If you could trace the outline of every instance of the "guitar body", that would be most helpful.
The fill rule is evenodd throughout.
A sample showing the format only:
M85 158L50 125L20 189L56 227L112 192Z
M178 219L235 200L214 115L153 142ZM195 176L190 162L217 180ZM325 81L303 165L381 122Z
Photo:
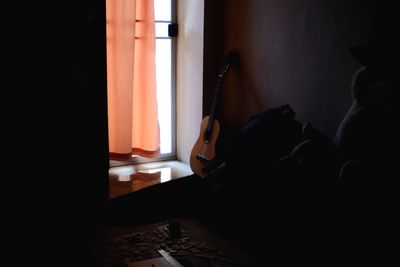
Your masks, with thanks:
M210 116L206 116L202 121L200 128L200 134L192 149L190 157L190 166L193 172L201 176L207 175L203 171L203 169L207 163L215 157L216 153L216 144L218 136L220 132L220 125L218 121L214 119L210 138L207 140L205 135L208 123L209 123Z

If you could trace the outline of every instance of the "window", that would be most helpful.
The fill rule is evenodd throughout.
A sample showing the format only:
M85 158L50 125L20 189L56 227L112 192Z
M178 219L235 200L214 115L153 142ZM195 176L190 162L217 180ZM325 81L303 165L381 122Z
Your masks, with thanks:
M176 158L176 124L175 117L176 111L175 104L176 106L175 72L176 39L172 36L176 34L176 24L174 24L176 20L176 0L154 0L154 5L156 45L155 59L156 67L157 108L158 112L158 119L160 134L160 157L149 159L133 155L130 161L121 162L112 160L110 162L111 166L123 165L135 162L143 162L170 159Z
M175 0L154 0L156 28L156 73L157 89L158 115L160 130L160 158L174 157L176 153L175 128L175 56L176 40L171 35L172 26L175 22L176 12Z

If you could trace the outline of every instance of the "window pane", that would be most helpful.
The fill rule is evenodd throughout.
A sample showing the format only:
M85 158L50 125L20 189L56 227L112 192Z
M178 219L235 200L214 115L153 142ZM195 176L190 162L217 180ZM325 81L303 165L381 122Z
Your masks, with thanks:
M171 0L155 0L154 2L155 16L155 20L170 21L171 21Z
M168 153L172 153L172 139L171 132L172 126L171 122L172 116L172 112L171 101L172 97L171 84L171 39L156 39L156 68L157 90L158 112L158 116L160 127L160 150L161 154Z
M169 37L168 34L168 27L169 23L156 23L155 26L156 33L156 37Z

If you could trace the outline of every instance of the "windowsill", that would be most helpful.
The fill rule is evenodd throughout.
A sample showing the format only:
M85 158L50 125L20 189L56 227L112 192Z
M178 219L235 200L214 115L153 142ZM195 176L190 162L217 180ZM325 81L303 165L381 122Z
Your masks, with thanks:
M186 164L176 160L169 161L164 161L141 163L111 167L109 171L109 176L110 198L112 198L133 192L152 185L166 182L193 174L193 173L189 166Z
M146 158L138 156L132 157L131 160L125 161L110 160L110 168L124 166L135 165L145 163L159 162L166 161L177 161L174 153L170 153L172 154L164 154L161 156L157 158Z

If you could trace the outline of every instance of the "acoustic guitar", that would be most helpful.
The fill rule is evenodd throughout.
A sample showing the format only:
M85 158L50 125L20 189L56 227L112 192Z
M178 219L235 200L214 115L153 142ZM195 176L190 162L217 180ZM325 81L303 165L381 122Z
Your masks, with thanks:
M208 174L203 170L206 166L216 155L216 144L218 137L220 133L220 124L216 118L216 109L218 97L220 90L222 86L223 79L225 75L228 71L231 65L237 62L238 56L236 52L230 51L225 58L225 62L221 71L217 77L216 87L214 93L210 111L209 115L204 117L201 123L200 128L200 132L199 136L194 145L191 152L190 159L190 166L193 172L203 177Z

